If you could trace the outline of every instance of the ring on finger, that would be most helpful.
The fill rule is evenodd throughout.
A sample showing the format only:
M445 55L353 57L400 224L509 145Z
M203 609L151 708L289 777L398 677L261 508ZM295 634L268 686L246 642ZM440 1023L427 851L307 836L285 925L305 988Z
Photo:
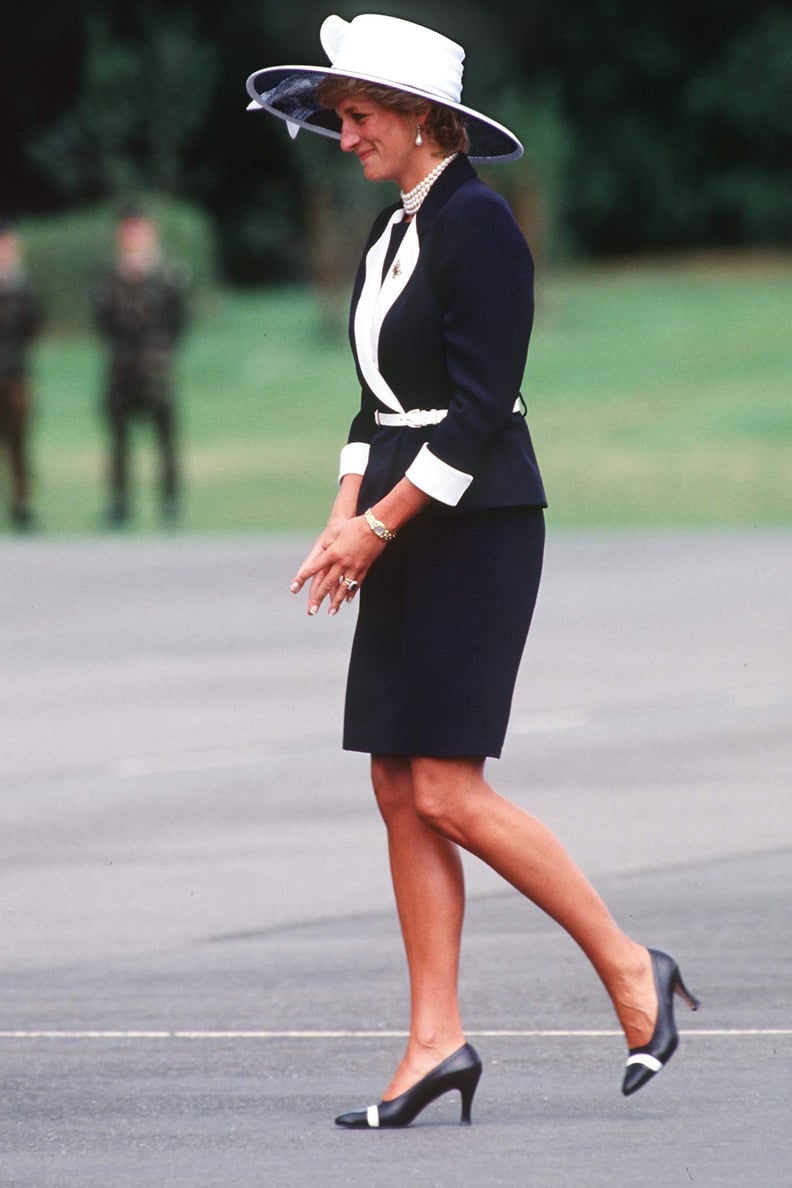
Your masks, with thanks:
M359 583L354 579L341 575L338 582L346 585L347 589L351 593L358 588Z

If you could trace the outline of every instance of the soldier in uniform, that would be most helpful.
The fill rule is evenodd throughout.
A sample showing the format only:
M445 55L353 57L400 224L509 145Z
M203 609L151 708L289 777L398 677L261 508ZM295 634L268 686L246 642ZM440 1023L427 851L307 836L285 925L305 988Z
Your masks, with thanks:
M30 471L27 446L31 413L31 397L28 373L28 348L31 341L40 331L43 319L42 310L23 265L23 248L16 229L10 221L0 221L0 436L7 448L11 475L11 521L16 529L23 531L33 526L33 518L30 506Z
M187 280L184 266L161 255L159 229L151 216L140 207L127 207L119 215L116 227L116 258L100 279L93 294L94 324L108 346L108 372L104 400L104 410L110 434L110 499L107 514L109 524L122 527L129 520L129 442L131 421L143 418L150 422L156 434L160 458L160 507L163 523L173 523L178 515L179 483L173 367L175 348L184 331L187 319Z

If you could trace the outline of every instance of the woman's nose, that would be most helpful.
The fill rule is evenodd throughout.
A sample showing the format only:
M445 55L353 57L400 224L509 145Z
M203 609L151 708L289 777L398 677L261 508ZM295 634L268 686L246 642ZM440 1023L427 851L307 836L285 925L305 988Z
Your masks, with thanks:
M344 121L341 128L341 138L340 142L342 151L353 151L356 146L359 142L360 138L355 126Z

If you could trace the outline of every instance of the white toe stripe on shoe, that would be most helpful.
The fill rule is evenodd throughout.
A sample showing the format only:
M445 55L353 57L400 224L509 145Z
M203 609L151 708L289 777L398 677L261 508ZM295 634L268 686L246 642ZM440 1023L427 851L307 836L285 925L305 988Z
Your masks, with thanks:
M367 1123L370 1128L379 1128L380 1123L378 1105L372 1105L367 1108Z
M655 1073L659 1072L663 1067L662 1062L654 1056L644 1053L636 1053L628 1057L626 1061L626 1066L637 1064L643 1065L648 1069Z

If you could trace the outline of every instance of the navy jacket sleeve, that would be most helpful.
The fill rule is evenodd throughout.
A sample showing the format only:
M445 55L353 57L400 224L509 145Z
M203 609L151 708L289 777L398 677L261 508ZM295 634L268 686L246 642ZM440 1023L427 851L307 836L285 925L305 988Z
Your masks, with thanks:
M481 186L471 198L460 190L443 209L432 227L430 267L444 308L443 333L451 396L448 417L436 428L429 445L430 452L448 465L475 476L484 453L513 414L524 372L533 318L533 261L527 244L508 206L499 196Z

